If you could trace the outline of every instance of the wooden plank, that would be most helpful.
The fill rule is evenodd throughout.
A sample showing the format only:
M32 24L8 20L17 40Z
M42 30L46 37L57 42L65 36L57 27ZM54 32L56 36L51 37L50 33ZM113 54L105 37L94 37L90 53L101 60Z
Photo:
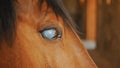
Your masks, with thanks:
M99 11L98 14L99 12L98 20L97 35L97 48L96 50L100 52L102 54L108 59L111 64L111 67L114 68L120 68L120 0L112 0L110 3L108 0L108 4L106 0L102 0L102 4L97 7L99 7ZM101 68L106 68L107 67L103 67ZM100 68L102 67L98 67Z
M97 13L97 0L87 0L87 14L86 12L87 16L86 21L87 19L86 24L86 39L88 40L95 41L96 39L96 27Z
M109 6L110 5L112 1L110 0L106 0L106 2Z

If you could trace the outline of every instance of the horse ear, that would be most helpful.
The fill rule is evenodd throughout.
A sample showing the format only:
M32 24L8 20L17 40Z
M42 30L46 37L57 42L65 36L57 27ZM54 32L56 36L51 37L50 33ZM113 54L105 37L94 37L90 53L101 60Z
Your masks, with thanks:
M0 0L0 45L4 34L4 39L7 44L10 45L11 45L15 34L15 17L16 19L15 15L16 16L15 12L15 8L14 3L15 0Z

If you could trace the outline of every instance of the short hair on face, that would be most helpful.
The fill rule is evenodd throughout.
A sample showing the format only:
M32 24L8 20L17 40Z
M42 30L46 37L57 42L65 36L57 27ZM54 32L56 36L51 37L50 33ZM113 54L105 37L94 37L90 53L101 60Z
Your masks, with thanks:
M3 39L4 39L6 43L10 46L12 46L13 43L15 39L16 31L16 21L15 23L16 18L15 5L15 3L18 1L14 0L0 0L0 47ZM52 9L56 15L57 16L63 17L62 18L63 20L67 26L71 25L77 32L76 27L76 25L73 21L69 15L66 11L66 9L65 9L63 4L61 0L39 0L40 4L39 2L40 6L42 6L43 2L46 1L48 7L52 8ZM40 8L41 10L41 7Z

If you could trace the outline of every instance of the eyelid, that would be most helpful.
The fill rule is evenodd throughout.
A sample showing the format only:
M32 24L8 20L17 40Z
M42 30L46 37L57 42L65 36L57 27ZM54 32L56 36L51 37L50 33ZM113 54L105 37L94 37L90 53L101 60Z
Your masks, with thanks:
M38 29L40 31L44 30L47 29L45 30L53 28L54 29L61 30L61 28L58 24L50 22L46 22L46 23L41 24Z
M44 28L41 30L39 30L40 33L44 31L45 30L53 29L57 30L60 34L62 34L62 30L58 27L52 26Z
M47 28L43 28L38 32L43 32L45 30L54 29L58 30L54 27L45 27Z

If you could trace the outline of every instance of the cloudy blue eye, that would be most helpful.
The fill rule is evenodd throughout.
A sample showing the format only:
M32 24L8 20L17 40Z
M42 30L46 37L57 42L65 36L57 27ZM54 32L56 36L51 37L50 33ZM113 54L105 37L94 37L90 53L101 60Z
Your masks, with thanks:
M54 28L49 28L51 29L46 29L41 31L41 33L42 37L48 40L52 40L56 39L61 38L62 34L61 36L61 32Z

